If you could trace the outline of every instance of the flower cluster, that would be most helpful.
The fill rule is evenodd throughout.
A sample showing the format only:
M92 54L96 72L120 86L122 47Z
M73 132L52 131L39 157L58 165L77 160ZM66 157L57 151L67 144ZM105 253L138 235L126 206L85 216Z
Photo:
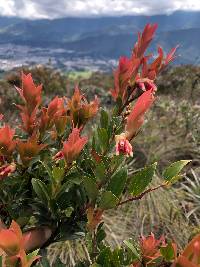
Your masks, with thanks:
M138 39L134 47L130 58L124 57L120 58L117 70L114 72L115 86L111 91L111 93L115 101L119 102L119 113L132 102L137 98L138 98L127 119L125 125L125 133L116 136L116 153L117 155L121 153L129 156L133 156L133 150L130 142L136 135L144 122L144 116L155 100L155 95L157 88L155 84L155 80L158 74L175 58L175 54L177 47L173 48L165 57L162 48L158 46L158 55L149 65L148 62L153 55L144 55L154 35L157 25L147 24L143 32L138 34Z

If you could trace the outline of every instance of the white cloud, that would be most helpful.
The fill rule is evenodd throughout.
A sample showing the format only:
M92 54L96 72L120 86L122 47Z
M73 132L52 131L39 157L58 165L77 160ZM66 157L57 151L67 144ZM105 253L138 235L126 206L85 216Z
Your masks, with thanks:
M14 1L12 0L1 0L0 5L0 14L3 16L13 16L15 15L14 8Z
M57 1L53 0L0 0L0 15L14 16L30 18L34 19L37 18L53 18L69 16L96 16L119 15L142 14L146 15L161 14L167 14L177 10L194 10L200 10L200 0L61 0Z

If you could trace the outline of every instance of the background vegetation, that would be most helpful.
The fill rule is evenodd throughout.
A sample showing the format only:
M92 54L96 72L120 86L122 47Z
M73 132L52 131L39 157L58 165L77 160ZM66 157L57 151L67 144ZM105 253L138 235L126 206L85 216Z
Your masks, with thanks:
M170 238L175 240L181 249L193 235L200 231L199 225L200 219L200 129L200 67L188 66L181 66L168 69L160 76L157 82L158 88L157 100L149 115L151 118L142 129L142 133L136 139L134 146L134 157L129 160L129 172L134 172L145 165L158 159L159 165L157 176L158 181L161 171L171 162L183 159L192 159L192 163L188 167L184 180L176 185L176 190L159 190L148 195L138 203L136 202L129 204L125 207L119 208L107 216L105 215L106 230L110 233L108 242L112 245L119 244L122 240L131 236L136 239L142 234L148 234L152 231L158 235L163 234ZM111 106L111 97L109 91L113 84L112 74L100 73L82 72L64 73L54 70L49 66L39 66L37 67L24 69L25 73L31 72L36 83L43 83L45 93L47 100L56 95L70 95L74 87L74 84L78 83L83 92L92 98L96 94L101 100L101 106L106 107ZM16 69L11 72L2 74L0 82L0 113L5 114L6 120L13 123L18 119L13 103L19 101L14 85L20 86L20 73L21 69ZM85 248L81 241L71 241L51 246L47 251L52 262L59 256L66 266L72 266L76 259L80 259L85 257Z

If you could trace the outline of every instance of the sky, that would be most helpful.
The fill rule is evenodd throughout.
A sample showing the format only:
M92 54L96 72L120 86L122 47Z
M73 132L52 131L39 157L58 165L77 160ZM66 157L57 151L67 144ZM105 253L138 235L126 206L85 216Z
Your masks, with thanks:
M200 11L200 0L56 0L0 0L0 16L14 16L32 19L36 19L45 18L51 19L63 17L80 17L103 16L112 16L138 14L146 15L165 14L170 14L177 10L194 11Z

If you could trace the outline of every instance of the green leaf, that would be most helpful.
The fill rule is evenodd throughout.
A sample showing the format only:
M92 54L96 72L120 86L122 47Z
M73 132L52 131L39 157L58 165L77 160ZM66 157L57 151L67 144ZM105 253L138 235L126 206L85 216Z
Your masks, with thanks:
M65 169L63 168L58 167L54 167L52 171L52 176L54 180L56 183L60 183L62 181L65 171Z
M101 244L99 243L101 242L106 238L106 234L104 230L105 229L101 229L97 232L96 239L97 244Z
M56 195L56 199L57 199L61 198L64 193L69 192L70 189L73 185L74 184L70 181L68 181L62 185L59 191Z
M102 108L101 113L100 121L101 125L101 128L103 128L107 129L108 125L109 119L108 113L104 110Z
M182 160L178 161L174 163L173 163L168 167L164 170L163 174L163 178L167 181L171 181L175 176L179 176L178 175L183 168L185 166L190 162L192 161L190 160Z
M116 206L119 201L119 199L110 191L106 191L102 193L101 199L99 205L100 208L104 210L111 209L115 207L116 207Z
M52 173L51 169L46 162L40 161L40 162L43 166L47 172L49 177L52 178Z
M39 263L39 267L50 267L49 261L45 258L43 256Z
M166 247L162 247L160 248L160 252L166 261L170 261L174 259L176 257L174 249L172 243L169 243Z
M121 267L122 266L120 262L120 256L119 258L120 249L119 248L115 248L113 252L112 253L111 261L112 265L113 266L117 267Z
M170 181L167 181L167 185L171 185L175 183L182 178L182 175L176 175L178 176L174 176Z
M108 145L108 141L109 137L108 139L108 134L106 130L107 129L102 128L98 128L97 133L98 131L98 140L99 140L102 151L105 151L107 149Z
M38 255L39 249L38 249L36 250L35 250L27 255L27 260L30 260Z
M69 218L74 210L74 208L72 207L68 207L68 208L64 210L64 212L65 216Z
M126 168L122 168L116 172L111 178L110 183L109 182L107 190L112 192L115 196L120 197L125 187L127 179L127 170Z
M130 249L134 256L134 258L138 259L139 261L141 259L140 255L137 250L135 246L134 246L132 242L129 241L131 240L126 240L122 242Z
M96 183L95 182L95 181L88 177L84 177L83 182L85 189L89 198L93 201L95 201L98 195L98 188Z
M106 177L105 174L105 170L106 172L105 166L103 162L100 162L100 163L96 165L96 168L94 172L95 172L95 176L98 181L105 181Z
M134 196L141 194L145 189L151 182L154 175L156 169L157 163L155 163L142 169L138 172L132 177L130 178L129 193L130 193Z
M97 259L97 263L100 264L102 265L100 266L108 267L112 267L111 262L112 253L110 247L106 247L101 250Z
M47 184L45 184L41 181L39 179L35 179L33 178L31 182L32 182L32 185L34 190L38 197L43 203L48 205L50 199L48 189L46 185Z

